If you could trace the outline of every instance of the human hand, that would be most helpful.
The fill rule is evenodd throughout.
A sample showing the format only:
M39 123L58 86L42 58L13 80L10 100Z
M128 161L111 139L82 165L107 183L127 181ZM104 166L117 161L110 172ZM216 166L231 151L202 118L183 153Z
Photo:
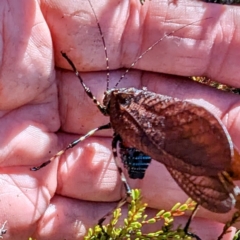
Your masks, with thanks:
M48 159L74 139L96 127L108 123L109 119L101 115L90 99L87 97L74 73L63 70L71 68L61 56L60 51L65 51L81 71L89 71L81 76L100 101L106 88L105 58L100 34L92 11L87 1L72 2L62 1L45 1L33 2L22 0L17 3L13 1L6 1L1 5L2 31L1 98L0 102L1 114L1 205L1 222L7 221L8 231L4 239L26 239L31 236L37 239L81 239L87 228L96 224L99 219L114 206L124 193L111 153L111 144L112 132L103 131L86 140L44 168L36 172L31 172L29 168L40 164ZM237 22L239 16L233 14L236 7L208 4L201 2L180 2L177 6L168 2L147 2L142 7L137 0L131 1L108 1L104 4L97 1L92 1L104 34L111 70L129 66L137 56L163 35L192 22L209 17L213 17L194 24L174 33L174 36L167 37L137 63L136 70L132 70L121 83L119 87L147 87L150 91L189 100L206 108L221 119L228 129L236 148L240 149L238 118L239 96L228 93L224 93L208 87L200 85L182 77L154 73L150 71L186 76L206 75L213 79L238 87L238 38L233 34L236 26L227 24L229 18ZM162 164L152 161L144 180L129 180L131 188L142 188L144 200L150 207L168 209L178 201L185 202L186 196L173 180ZM204 239L215 239L222 230L222 222L226 222L232 214L213 214L201 208L190 229ZM121 69L111 72L110 86L112 87L122 74ZM185 224L188 217L182 217L180 221ZM233 232L231 232L225 239L232 239Z

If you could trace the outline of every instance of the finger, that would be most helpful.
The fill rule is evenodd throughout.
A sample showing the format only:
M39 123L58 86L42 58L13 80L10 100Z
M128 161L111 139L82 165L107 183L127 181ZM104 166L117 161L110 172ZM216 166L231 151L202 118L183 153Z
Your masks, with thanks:
M8 220L7 230L10 236L14 235L13 238L24 239L30 236L29 232L34 230L34 223L39 220L51 198L56 187L56 172L52 175L47 173L44 177L45 182L41 180L40 174L31 175L28 165L38 161L42 161L57 144L56 137L50 133L56 131L59 127L59 117L57 105L57 94L56 81L53 62L52 47L50 34L39 7L36 1L30 2L22 0L16 4L12 1L3 1L0 7L1 29L1 55L0 82L1 86L0 107L1 139L0 137L1 155L1 191L2 195L1 202L1 209L3 221ZM19 233L20 228L23 230L17 238L14 234ZM22 214L25 209L26 215ZM25 166L21 169L20 165ZM45 184L48 181L49 185Z
M59 164L59 168L57 192L59 194L70 197L84 200L97 201L115 201L120 200L121 196L122 185L117 172L117 169L111 155L111 140L107 138L96 138L92 137L79 144L79 146L72 149L64 154ZM66 142L74 139L64 134L61 139Z
M1 40L1 45L4 47L0 49L1 59L1 100L1 110L10 110L33 102L37 103L42 102L46 103L53 100L51 93L55 90L53 84L54 78L52 50L50 34L46 24L38 6L37 2L31 2L31 4L24 0L15 4L12 2L4 1L0 9L1 13L0 17L4 27L1 31L3 34ZM42 93L47 89L51 92L45 95Z
M59 195L77 199L92 201L107 201L105 202L119 201L122 197L126 195L114 161L112 157L110 144L111 140L106 138L91 138L81 143L77 148L72 149L72 151L65 154L61 159L59 169L57 192ZM149 167L143 180L133 180L128 178L128 183L132 189L137 188L141 189L143 197L142 201L148 203L148 207L159 209L169 209L177 202L185 202L188 197L172 178L164 166L160 163L153 160ZM210 219L224 223L230 220L234 210L226 214L219 214L213 213L202 208L197 212L197 216ZM63 136L65 141L70 140L72 137Z
M21 3L15 4L11 2L4 1L0 8L1 12L0 16L3 23L4 29L2 37L1 64L0 63L1 79L0 113L1 117L0 121L1 125L1 137L0 141L2 152L1 160L6 165L29 164L35 158L37 162L43 155L39 152L46 146L44 142L49 132L52 132L59 128L59 123L57 103L57 93L55 73L53 67L52 47L50 35L45 21L36 2L32 2L30 5L25 1L21 1ZM36 151L36 145L38 141L39 151Z
M209 77L234 86L239 86L238 80L239 76L238 65L233 64L238 61L238 50L239 41L235 30L234 22L238 22L237 6L226 6L204 3L200 1L186 1L176 6L172 3L160 1L148 2L142 7L138 1L124 1L120 3L117 1L108 1L104 4L100 5L98 1L91 1L98 17L100 25L104 34L111 69L115 69L121 67L128 67L141 53L166 34L193 22L195 23L175 32L173 35L165 38L138 62L136 67L141 69L178 75L190 76L193 75L205 75ZM76 3L76 5L67 6L63 1L58 2L54 15L45 15L54 36L56 36L54 40L58 65L70 68L60 55L61 50L67 52L75 63L80 71L101 70L106 69L104 50L95 18L88 2L80 3ZM47 7L43 11L47 13ZM232 24L228 24L230 18ZM193 10L188 11L189 7Z
M36 224L39 220L48 206L49 200L53 195L56 185L53 175L47 174L45 176L46 181L52 182L52 186L47 186L41 181L37 180L33 174L29 174L29 169L25 166L21 167L1 168L0 181L1 202L0 207L1 213L0 218L1 223L8 221L6 226L7 230L6 239L28 239L31 234L36 228Z
M79 201L72 199L57 196L52 199L51 205L48 209L39 223L37 230L33 235L36 239L60 239L58 238L80 239L85 236L87 232L89 227L92 227L97 224L98 219L100 218L107 212L117 205L114 203L99 203L91 202ZM200 218L195 218L191 225L191 231L197 234L202 239L216 239L221 232L224 224L217 223L209 220L204 220ZM155 231L161 229L162 221L155 223L150 225L152 226L148 226L143 229L144 232ZM177 228L180 224L184 226L187 220L187 217L183 216L181 217L175 217L175 222L174 227ZM234 229L230 229L233 230L226 235L225 234L224 239L227 240L233 239L234 233ZM149 216L153 216L156 214L156 210L152 210L148 209L146 212ZM126 205L122 211L125 218L127 210ZM121 219L118 223L122 224ZM108 221L106 219L106 224Z

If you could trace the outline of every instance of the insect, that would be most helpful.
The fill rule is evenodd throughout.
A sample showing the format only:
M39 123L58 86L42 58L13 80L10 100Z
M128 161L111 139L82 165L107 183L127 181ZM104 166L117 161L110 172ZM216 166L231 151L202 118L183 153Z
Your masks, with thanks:
M107 80L107 90L104 96L103 103L100 103L86 85L73 63L66 53L61 53L71 66L83 87L86 93L94 102L102 114L109 117L110 122L92 130L85 135L74 141L47 161L40 165L31 169L35 171L44 167L57 157L62 155L66 151L100 130L113 128L114 133L112 144L113 156L128 196L130 193L130 189L123 171L117 160L118 156L118 148L123 163L131 178L143 178L146 170L152 159L164 164L172 176L182 189L194 200L199 204L213 212L223 213L227 212L234 207L239 192L239 188L233 184L231 177L232 169L231 163L234 155L233 144L228 132L221 121L204 108L187 101L183 101L178 99L148 91L146 88L141 89L131 88L117 88L119 84L131 68L146 54L156 45L160 43L164 37L171 35L175 32L181 30L184 26L166 35L157 41L141 55L137 59L122 76L113 88L109 90L108 85L109 80ZM101 28L97 21L101 36L105 45ZM95 11L89 1L95 16ZM106 59L108 60L106 49L105 48Z

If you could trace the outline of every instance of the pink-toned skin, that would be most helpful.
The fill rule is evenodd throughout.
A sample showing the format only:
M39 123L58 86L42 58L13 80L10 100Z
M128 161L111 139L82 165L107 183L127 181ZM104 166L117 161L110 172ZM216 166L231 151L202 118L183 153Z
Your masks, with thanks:
M13 0L3 0L0 5L1 39L0 56L0 174L0 223L8 221L6 227L8 231L3 239L26 239L31 236L38 239L82 239L87 228L96 224L97 220L113 207L124 193L111 153L111 143L112 131L102 131L65 154L60 161L56 160L46 167L36 172L31 172L29 168L40 164L48 159L72 140L94 128L108 122L88 98L73 73L65 70L71 68L59 52L65 51L78 67L79 71L89 71L81 75L98 99L102 97L106 82L105 61L101 38L91 9L87 1L48 0L43 1ZM240 150L240 114L240 97L191 82L188 78L172 76L148 72L153 71L185 76L205 75L211 78L236 87L240 87L239 54L240 39L239 28L240 17L238 7L209 4L198 1L177 1L175 6L171 1L147 1L143 7L135 0L128 1L106 0L99 1L91 0L103 31L109 55L110 67L116 69L129 66L137 56L164 34L190 23L208 17L212 18L189 26L164 39L135 66L140 70L131 71L121 83L121 87L147 87L150 91L188 100L203 106L222 119L230 134L236 148ZM184 202L187 197L174 181L162 164L153 161L146 173L144 180L130 180L130 187L142 188L144 199L153 208L169 208L178 201ZM233 214L214 214L201 208L191 226L191 230L204 239L215 239L221 232L223 225ZM119 79L121 72L118 70L111 72L111 86ZM233 229L224 239L232 239L235 230ZM184 224L187 218L182 216L179 221ZM104 71L99 73L94 70Z

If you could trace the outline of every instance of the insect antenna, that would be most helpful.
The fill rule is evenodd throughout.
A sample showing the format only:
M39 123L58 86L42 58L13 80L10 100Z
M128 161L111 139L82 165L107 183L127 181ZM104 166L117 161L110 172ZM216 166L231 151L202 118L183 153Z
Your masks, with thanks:
M107 92L109 89L109 80L110 76L109 65L109 59L108 57L106 45L103 33L100 25L95 11L90 0L88 0L89 3L93 13L98 27L101 37L102 42L103 44L105 56L106 64L107 75L106 84L107 84L106 87Z
M62 56L66 59L72 68L76 75L80 81L80 82L88 96L93 100L94 104L96 104L99 110L105 115L106 115L106 110L105 106L100 103L95 97L92 93L89 87L87 87L82 78L76 67L69 57L68 58L67 54L61 51ZM109 64L109 60L108 56L107 49L103 33L98 19L95 11L90 0L88 0L88 2L94 15L95 19L101 38L104 50L105 57L106 63L106 68L107 72L106 77L107 77L106 82L106 91L110 90L109 89L109 85L110 73L109 68L110 70Z
M164 35L163 37L158 40L153 44L138 57L137 58L130 66L130 67L127 68L118 81L115 85L114 88L116 88L129 71L134 67L139 60L155 47L156 45L167 37L172 35L177 32L185 28L201 21L204 21L212 18L213 17L208 17L201 20L198 20L185 25Z

